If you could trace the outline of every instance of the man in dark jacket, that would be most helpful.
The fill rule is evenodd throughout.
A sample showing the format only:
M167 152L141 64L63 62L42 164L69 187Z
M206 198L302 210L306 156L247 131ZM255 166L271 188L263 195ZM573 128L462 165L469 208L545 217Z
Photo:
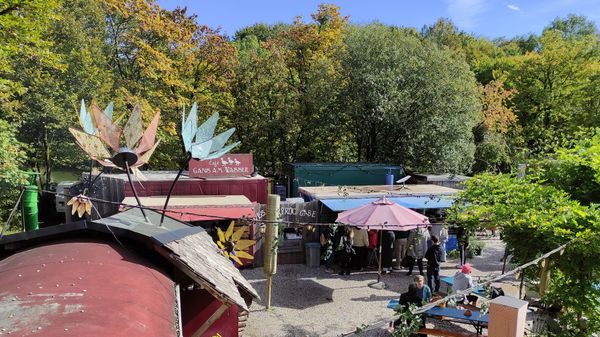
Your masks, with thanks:
M443 253L440 246L439 239L436 235L431 236L432 246L426 251L425 256L427 260L427 283L430 289L434 289L434 292L439 292L440 286L440 276L439 278L440 265L442 258ZM435 289L432 285L432 278L435 283Z

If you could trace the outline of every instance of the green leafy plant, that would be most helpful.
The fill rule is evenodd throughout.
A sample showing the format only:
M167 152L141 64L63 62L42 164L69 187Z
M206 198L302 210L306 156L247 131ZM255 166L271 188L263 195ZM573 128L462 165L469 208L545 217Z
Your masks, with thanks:
M467 249L467 256L471 257L481 255L483 248L485 245L483 241L475 239L470 239L469 245Z
M412 303L407 310L400 306L396 308L396 312L399 316L397 320L394 323L394 329L391 335L395 337L410 337L417 332L420 328L422 324L422 314L414 314L414 313L418 307Z

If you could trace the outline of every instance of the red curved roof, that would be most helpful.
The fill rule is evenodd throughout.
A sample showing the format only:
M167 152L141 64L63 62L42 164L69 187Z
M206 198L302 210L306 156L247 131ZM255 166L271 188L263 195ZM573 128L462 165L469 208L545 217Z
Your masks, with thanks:
M4 333L11 332L19 336L39 335L48 336L154 336L158 337L175 336L177 323L174 284L170 278L154 268L145 260L117 244L94 242L65 242L33 248L13 255L0 262L0 330Z

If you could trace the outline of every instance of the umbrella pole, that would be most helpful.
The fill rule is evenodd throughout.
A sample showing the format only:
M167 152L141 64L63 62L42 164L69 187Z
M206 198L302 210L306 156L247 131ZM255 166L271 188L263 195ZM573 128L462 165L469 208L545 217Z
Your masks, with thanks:
M383 289L387 288L385 283L381 281L382 260L382 232L380 229L379 234L379 249L378 270L378 277L376 282L371 282L373 283L368 284L369 287L379 289Z
M379 283L381 279L382 265L382 230L380 230L379 233L379 250L378 255L379 253L378 266L378 278L377 282Z

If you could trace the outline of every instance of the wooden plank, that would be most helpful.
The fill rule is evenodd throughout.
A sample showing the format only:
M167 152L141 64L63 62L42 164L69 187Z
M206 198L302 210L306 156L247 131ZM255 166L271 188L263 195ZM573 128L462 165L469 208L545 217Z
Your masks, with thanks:
M208 319L192 336L193 337L198 337L202 336L215 321L218 320L229 307L228 305L222 304Z
M450 337L473 337L478 336L485 337L487 336L481 335L477 335L476 333L464 332L457 332L438 329L422 328L416 332L419 334L426 334L431 336Z

